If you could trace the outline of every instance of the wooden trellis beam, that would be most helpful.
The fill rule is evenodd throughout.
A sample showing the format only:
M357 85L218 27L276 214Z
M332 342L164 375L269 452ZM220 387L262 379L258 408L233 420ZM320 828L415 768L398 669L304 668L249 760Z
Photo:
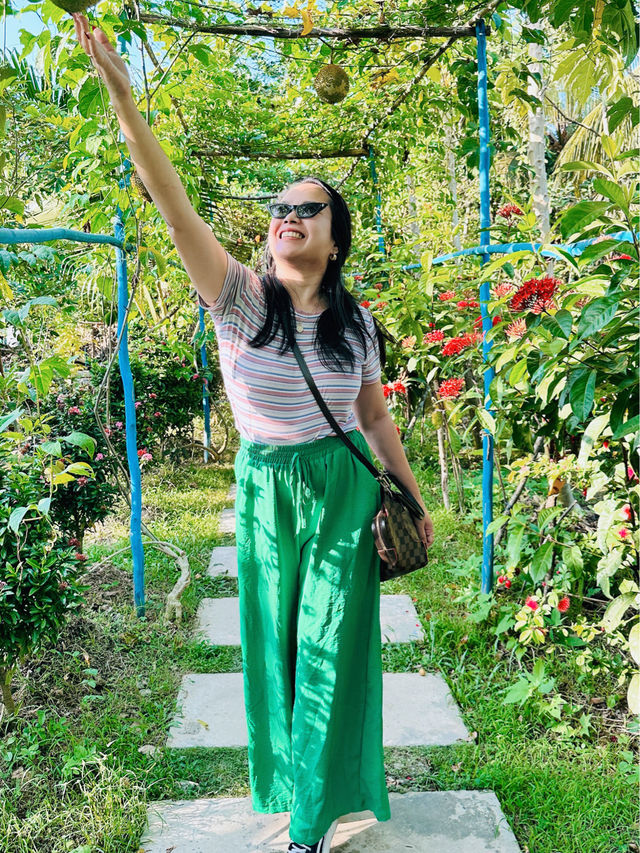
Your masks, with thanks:
M375 26L348 28L315 27L305 36L301 35L303 26L292 28L251 23L237 24L204 24L182 18L166 16L145 12L140 12L139 20L146 23L163 25L201 33L221 35L249 35L285 39L300 39L329 38L356 43L364 39L372 39L383 41L411 38L456 38L475 37L475 29L474 25L450 26L417 26L380 24ZM487 24L486 28L487 34L491 31Z

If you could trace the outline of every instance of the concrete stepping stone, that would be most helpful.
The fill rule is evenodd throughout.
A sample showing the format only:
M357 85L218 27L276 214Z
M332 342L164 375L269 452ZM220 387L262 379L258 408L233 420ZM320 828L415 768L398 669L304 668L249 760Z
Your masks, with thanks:
M383 673L383 746L434 746L476 741L465 726L457 706L443 677L439 674L428 673L424 676L414 673ZM177 709L170 727L167 742L168 748L215 747L248 747L242 672L233 673L190 673L183 676L177 700Z
M235 534L235 508L233 507L222 509L219 515L219 529L220 533L231 534Z
M208 576L213 577L221 575L226 575L230 577L238 577L237 561L237 549L235 545L232 546L220 546L213 548L207 572Z
M214 645L233 645L237 646L241 645L239 601L237 597L224 597L222 598L205 598L200 602L196 616L196 625L193 636ZM418 620L418 616L410 596L406 595L381 595L380 604L380 616L382 643L402 643L424 640L424 635Z
M234 481L231 485L227 496L229 500L234 500L234 502L237 495L237 485Z
M391 819L380 823L370 811L352 812L341 817L332 842L332 849L339 853L385 853L408 850L418 853L520 853L520 848L493 791L463 791L389 793ZM165 853L169 850L181 853L279 853L288 848L290 819L289 812L264 814L253 811L250 797L149 802L147 809L147 825L140 843L141 853Z

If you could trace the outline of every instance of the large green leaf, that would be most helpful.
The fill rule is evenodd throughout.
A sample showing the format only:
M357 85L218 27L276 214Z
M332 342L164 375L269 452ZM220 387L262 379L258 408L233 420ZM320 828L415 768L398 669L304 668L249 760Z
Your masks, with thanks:
M583 339L592 336L610 322L617 312L620 301L621 295L618 293L596 299L587 305L580 317L578 325L578 338Z
M572 235L577 234L588 225L601 216L610 206L610 202L596 201L580 201L563 214L559 220L560 229L564 239L568 239Z
M571 373L569 392L571 408L573 412L579 420L581 422L585 421L589 415L593 407L597 372L595 369L581 368Z

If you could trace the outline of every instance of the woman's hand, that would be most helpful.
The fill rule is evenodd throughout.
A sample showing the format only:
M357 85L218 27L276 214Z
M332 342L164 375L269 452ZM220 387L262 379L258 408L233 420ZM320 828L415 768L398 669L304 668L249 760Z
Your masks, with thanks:
M113 104L132 98L130 80L127 67L115 48L104 33L98 27L91 34L89 24L85 16L76 12L73 16L76 34L81 45L85 51L90 57L95 67L105 84Z
M434 532L432 520L423 502L420 499L419 502L425 514L422 519L413 518L417 531L426 548L429 548L434 542Z

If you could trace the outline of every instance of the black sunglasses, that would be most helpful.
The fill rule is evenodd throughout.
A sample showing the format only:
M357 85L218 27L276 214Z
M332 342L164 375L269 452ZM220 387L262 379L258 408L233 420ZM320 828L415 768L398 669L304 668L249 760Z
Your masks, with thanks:
M273 218L284 219L290 211L295 209L296 215L300 218L309 218L314 216L331 203L323 203L312 201L308 201L295 205L278 202L270 203L265 206Z

